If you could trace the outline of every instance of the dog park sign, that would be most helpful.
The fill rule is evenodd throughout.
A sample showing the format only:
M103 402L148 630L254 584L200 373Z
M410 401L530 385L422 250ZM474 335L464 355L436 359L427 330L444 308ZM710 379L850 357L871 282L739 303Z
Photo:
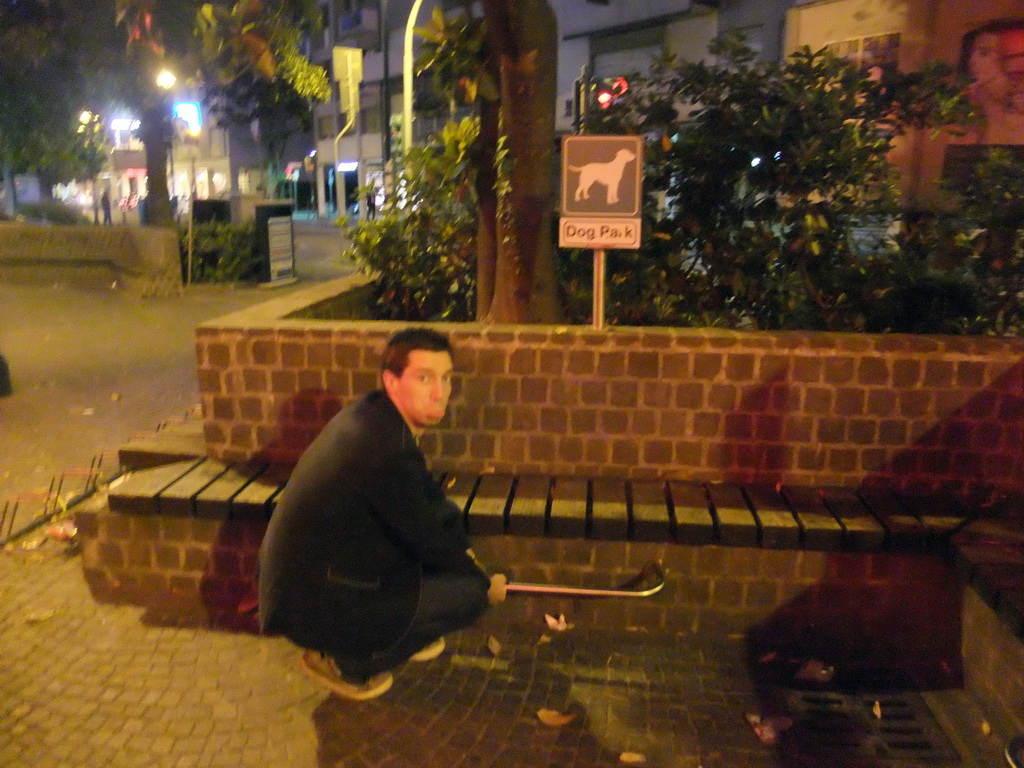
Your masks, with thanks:
M562 139L562 172L561 217L559 227L559 247L594 248L594 328L601 329L604 323L604 295L605 249L638 249L641 241L641 181L643 141L640 136L570 135Z

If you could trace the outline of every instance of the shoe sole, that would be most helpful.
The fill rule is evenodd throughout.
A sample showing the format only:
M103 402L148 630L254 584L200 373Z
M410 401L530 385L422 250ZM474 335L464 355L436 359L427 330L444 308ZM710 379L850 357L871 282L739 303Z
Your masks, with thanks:
M308 665L304 656L300 656L299 664L301 671L315 683L346 699L362 701L378 697L389 690L393 683L393 676L389 673L385 681L373 689L358 689L354 686L325 676L317 670Z
M1005 758L1008 764L1012 768L1024 768L1024 736L1016 736L1006 747L1004 753Z
M443 637L432 643L411 656L408 661L415 662L424 662L432 660L438 657L444 651L446 646L444 638Z

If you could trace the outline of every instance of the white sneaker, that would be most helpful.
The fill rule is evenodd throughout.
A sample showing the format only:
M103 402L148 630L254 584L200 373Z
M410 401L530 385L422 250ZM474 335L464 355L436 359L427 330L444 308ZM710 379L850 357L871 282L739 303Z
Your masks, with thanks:
M334 660L313 650L305 650L300 658L299 666L302 671L316 683L342 697L354 700L365 700L377 697L386 692L393 684L393 677L389 671L372 676L363 684L352 683L344 680Z
M423 662L431 660L439 656L444 650L446 646L444 637L441 637L426 646L416 653L409 657L409 661L416 662Z

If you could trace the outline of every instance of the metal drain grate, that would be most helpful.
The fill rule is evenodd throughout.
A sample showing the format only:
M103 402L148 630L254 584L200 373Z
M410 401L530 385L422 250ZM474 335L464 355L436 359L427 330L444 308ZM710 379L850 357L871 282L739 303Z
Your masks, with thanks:
M787 706L795 724L786 734L786 747L805 756L868 760L908 765L955 766L962 764L960 757L920 696L914 692L845 694L840 692L788 691L786 695Z

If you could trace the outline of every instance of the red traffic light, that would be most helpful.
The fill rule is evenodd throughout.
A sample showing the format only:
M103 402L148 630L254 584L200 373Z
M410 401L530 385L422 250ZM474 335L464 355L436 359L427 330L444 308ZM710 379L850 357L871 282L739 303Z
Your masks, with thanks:
M597 88L595 97L598 105L602 108L606 108L611 104L613 100L625 94L629 89L628 81L623 77L604 79Z

